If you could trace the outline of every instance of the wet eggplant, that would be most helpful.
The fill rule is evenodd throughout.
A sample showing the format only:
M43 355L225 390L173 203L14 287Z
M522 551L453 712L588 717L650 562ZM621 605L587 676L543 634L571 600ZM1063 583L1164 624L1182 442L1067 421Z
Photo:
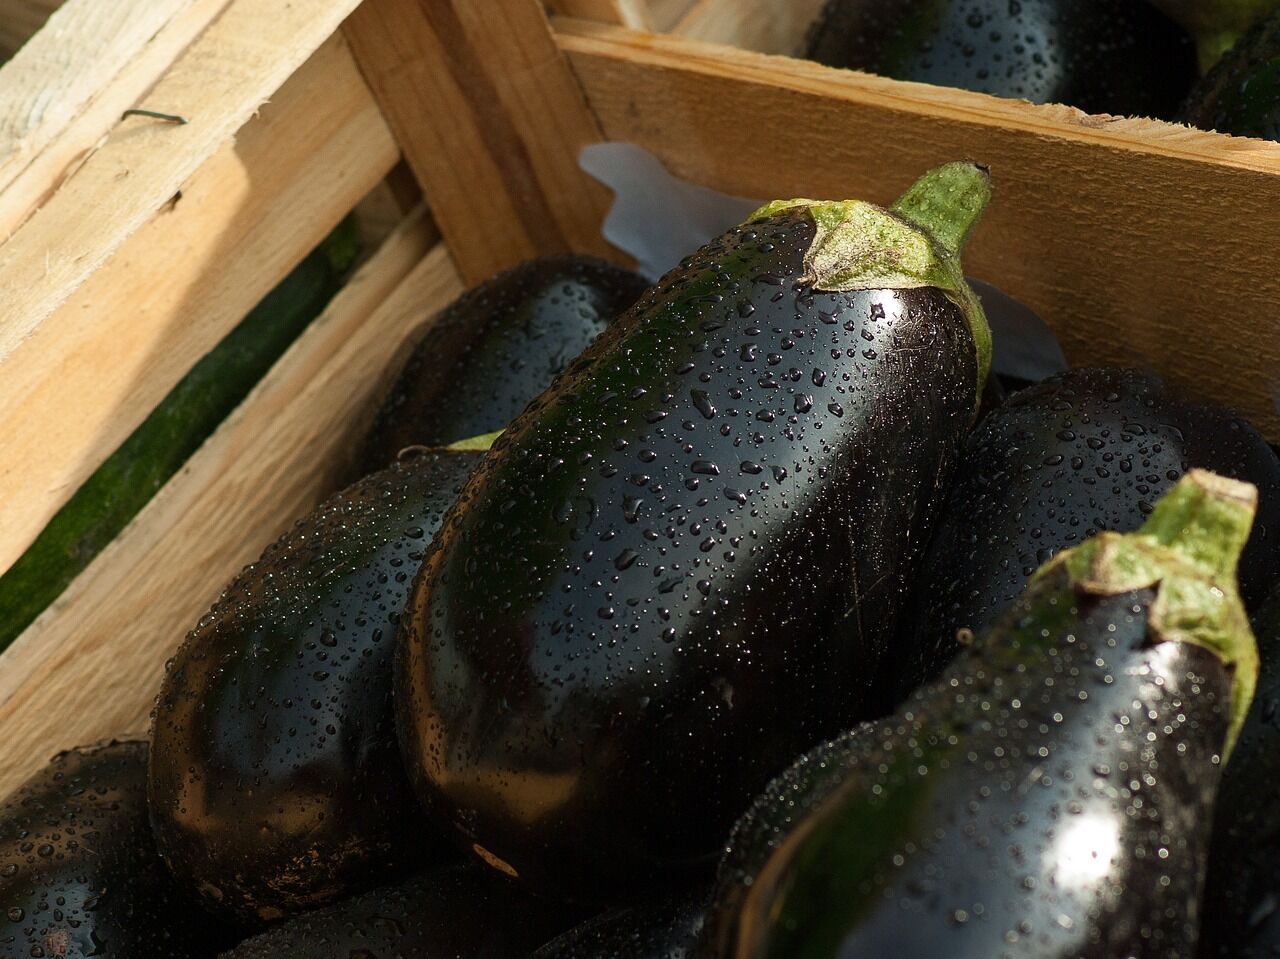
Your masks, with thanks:
M447 518L407 608L397 665L397 714L409 774L427 807L490 864L550 893L601 900L708 858L751 796L798 751L860 718L869 707L872 679L986 377L991 347L985 319L959 268L958 251L990 195L985 169L959 162L928 173L888 212L866 203L777 202L688 258L628 312L506 431Z
M1152 4L1187 29L1196 41L1201 72L1206 73L1259 21L1280 7L1278 0L1149 0Z
M713 897L701 956L740 959L824 959L891 956L907 959L1025 956L1037 959L1184 959L1194 951L1209 832L1222 757L1228 754L1251 702L1258 654L1233 582L1255 502L1252 486L1194 470L1163 500L1137 534L1104 533L1056 557L1039 571L1018 605L935 682L916 692L894 715L820 747L800 760L758 800L734 830Z
M147 747L146 742L112 742L61 753L0 804L0 956L17 957L136 959L195 959L213 956L221 945L231 940L174 887L152 839L147 818L146 793Z
M420 560L441 520L483 454L443 450L411 457L333 496L298 523L233 580L169 663L153 714L149 783L151 817L160 851L180 884L200 897L208 908L252 926L307 910L388 880L429 855L443 855L445 843L420 817L399 757L392 706L392 661L397 624Z
M635 906L613 910L592 919L558 937L535 952L529 959L690 959L704 921L706 886L697 891L656 898Z
M969 439L926 555L909 617L904 622L889 671L898 678L897 699L938 674L962 647L957 639L991 626L1023 590L1028 575L1062 549L1104 530L1134 531L1155 503L1191 467L1205 468L1256 485L1260 492L1260 509L1241 568L1241 591L1247 606L1255 608L1280 576L1280 460L1253 428L1231 411L1182 398L1152 374L1122 369L1078 369L1059 374L1016 394L981 422Z
M1183 110L1182 120L1193 126L1238 136L1280 141L1280 12L1258 23L1237 45L1224 55L1214 68L1195 86Z
M610 322L638 299L649 284L638 274L596 258L564 254L532 260L496 276L467 292L426 326L380 410L359 459L362 474L385 467L409 446L443 447L469 437L492 433L506 427Z
M489 870L479 866L463 864L433 870L395 885L382 887L276 925L224 954L222 959L520 959L567 924L562 910L535 901Z
M1257 692L1236 748L1224 771L1216 806L1205 889L1200 959L1271 959L1280 954L1280 824L1275 813L1280 806L1280 584L1253 620L1261 662Z
M902 0L830 0L807 38L807 57L827 65L866 71L902 80L920 81L1044 103L1065 103L1091 113L1172 117L1197 76L1194 50L1185 32L1153 7L1130 0Z

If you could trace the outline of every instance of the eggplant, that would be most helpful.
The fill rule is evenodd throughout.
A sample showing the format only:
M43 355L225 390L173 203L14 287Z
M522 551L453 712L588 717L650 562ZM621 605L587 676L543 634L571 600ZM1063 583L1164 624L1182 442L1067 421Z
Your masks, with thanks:
M938 680L913 694L897 713L816 749L781 776L738 823L719 873L700 955L707 957L813 959L893 956L897 959L986 959L1000 955L1043 959L1184 959L1194 950L1209 831L1222 758L1229 754L1249 706L1257 673L1257 649L1234 584L1255 501L1252 486L1194 470L1163 499L1137 534L1102 533L1042 566L1017 606L988 631Z
M406 764L422 802L484 860L548 894L604 901L707 860L753 793L800 749L860 718L869 705L876 668L986 377L991 347L984 317L960 270L958 252L990 196L986 169L959 162L928 173L889 212L862 202L776 202L682 262L626 314L501 436L447 518L407 606L397 661L396 709Z
M808 34L806 57L827 65L876 73L893 78L961 88L1039 103L1065 103L1095 114L1138 115L1168 118L1174 115L1196 78L1195 52L1187 34L1155 8L1132 0L899 0L830 0Z
M604 913L563 934L536 951L528 959L690 959L704 920L706 887L698 893L685 892L651 899L637 905Z
M348 896L446 853L446 840L423 822L403 771L397 744L391 697L395 632L415 571L443 516L483 454L445 450L411 457L338 493L296 524L230 583L169 663L153 713L148 792L157 845L181 887L199 896L207 908L251 928Z
M1280 584L1253 620L1261 663L1257 692L1236 748L1223 773L1214 819L1207 871L1200 950L1200 959L1271 959L1280 954L1280 821L1275 813L1280 808Z
M428 871L395 885L384 886L274 926L222 955L222 959L519 959L566 925L561 911L530 899L490 870L465 863Z
M359 457L361 475L382 468L394 461L401 450L414 446L441 447L504 429L611 321L639 298L649 284L638 274L594 257L562 255L534 259L490 279L464 294L415 335L416 345L379 411Z
M1182 120L1192 126L1238 136L1280 141L1280 12L1259 22L1193 89L1183 110Z
M9 957L106 957L110 959L160 959L212 957L231 936L207 918L174 886L151 838L146 805L147 743L115 741L62 752L0 804L0 954Z
M1260 20L1280 8L1280 0L1150 0L1151 3L1189 31L1196 41L1200 70L1205 74Z
M1255 484L1260 491L1260 508L1241 569L1240 589L1247 607L1256 608L1280 574L1280 461L1257 431L1230 410L1192 401L1168 389L1158 377L1132 369L1078 369L1059 374L1017 393L982 422L969 439L923 564L921 577L895 649L896 701L938 674L962 647L956 637L974 634L993 624L1020 594L1029 576L1060 549L1075 545L1102 530L1132 531L1142 523L1153 503L1191 467L1200 467Z

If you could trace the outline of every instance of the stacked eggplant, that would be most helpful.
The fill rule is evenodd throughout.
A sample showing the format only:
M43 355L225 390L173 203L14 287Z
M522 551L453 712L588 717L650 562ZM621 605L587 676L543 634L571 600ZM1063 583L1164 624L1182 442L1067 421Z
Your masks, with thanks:
M960 252L991 197L985 168L956 162L928 172L887 209L863 202L777 201L698 251L652 287L605 263L566 258L530 263L467 294L421 336L365 446L369 474L307 515L228 585L167 666L147 744L113 745L62 755L0 808L0 945L19 956L173 956L306 957L674 959L919 956L1188 956L1199 936L1238 949L1239 918L1279 891L1262 857L1232 880L1251 835L1249 798L1270 786L1276 611L1261 602L1280 577L1280 462L1254 430L1229 412L1192 402L1138 371L1074 370L985 408L991 396L991 332L960 267ZM1246 605L1266 638L1262 697L1250 710L1259 662Z

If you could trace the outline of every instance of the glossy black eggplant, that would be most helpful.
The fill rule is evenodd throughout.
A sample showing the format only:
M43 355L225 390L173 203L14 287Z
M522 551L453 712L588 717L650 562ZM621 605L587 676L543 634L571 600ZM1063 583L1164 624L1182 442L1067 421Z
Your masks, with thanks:
M147 818L146 793L147 747L146 742L115 742L63 752L0 804L0 955L14 959L37 957L76 959L93 956L109 959L196 959L215 955L220 945L232 940L199 912L194 902L175 888L155 847Z
M1203 907L1200 959L1273 959L1280 954L1280 809L1280 584L1253 621L1261 662L1257 693L1232 758L1225 768L1216 807Z
M1183 30L1153 7L1131 0L900 0L830 0L807 38L807 57L828 65L861 70L895 78L962 88L1040 103L1066 103L1091 113L1172 117L1196 78L1195 49Z
M462 864L436 869L394 885L382 887L276 925L224 954L223 959L520 959L568 924L564 911L531 899L501 877L478 865Z
M443 516L483 454L446 451L413 456L340 492L304 518L232 581L169 663L153 714L149 785L151 816L160 850L180 884L199 895L210 909L252 925L294 914L383 882L444 843L423 822L401 767L392 708L392 664L396 628L416 569Z
M604 899L710 856L744 804L794 753L864 714L876 665L985 380L990 344L981 308L963 281L957 253L990 194L985 170L962 162L928 173L889 213L867 203L775 203L683 262L625 315L499 439L442 529L407 609L398 661L397 710L406 762L423 802L491 864L551 893Z
M1280 8L1280 0L1149 0L1153 5L1184 26L1196 41L1201 72L1206 73L1225 55L1234 48L1243 36L1259 21Z
M1182 119L1192 126L1234 135L1280 141L1280 12L1259 23L1234 47L1215 66L1194 88L1184 108Z
M529 959L690 959L704 922L707 890L705 886L698 890L652 899L637 905L604 913L563 934L536 951Z
M737 826L721 869L700 955L717 959L985 958L1021 956L1043 959L1186 959L1194 950L1209 831L1220 769L1248 709L1257 673L1257 651L1233 580L1249 527L1254 491L1247 485L1195 470L1168 495L1137 534L1104 533L1045 565L1015 608L934 683L914 693L896 714L810 752L769 788Z
M1280 575L1280 461L1254 428L1228 410L1191 401L1168 389L1157 376L1133 370L1081 369L1064 372L1017 393L979 425L969 439L925 559L909 617L905 619L890 669L898 677L897 698L938 674L960 649L956 634L978 632L992 624L1023 590L1028 575L1059 551L1103 530L1133 531L1142 523L1155 501L1191 467L1206 468L1256 485L1260 492L1260 509L1241 569L1241 591L1247 606L1255 609Z
M385 467L409 446L440 447L503 429L620 314L638 299L649 284L638 274L594 257L563 255L532 260L496 276L467 292L426 326L380 410L359 459L362 474Z

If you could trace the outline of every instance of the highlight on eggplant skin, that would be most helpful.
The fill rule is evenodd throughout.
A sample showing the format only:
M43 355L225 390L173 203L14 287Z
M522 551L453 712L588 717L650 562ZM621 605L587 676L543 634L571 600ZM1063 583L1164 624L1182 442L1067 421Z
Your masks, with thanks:
M722 863L698 959L833 959L860 955L920 959L1032 955L1040 959L1173 959L1194 953L1210 825L1220 772L1251 700L1258 653L1233 582L1252 512L1252 487L1194 470L1161 503L1138 534L1103 533L1042 567L1016 606L932 683L914 692L895 714L812 750L775 781L737 824Z
M650 284L635 272L594 257L566 254L531 259L470 289L414 335L410 353L377 414L358 459L361 475L390 465L401 450L414 446L446 447L457 441L502 430L615 319L641 296Z
M1081 368L1061 373L1017 392L980 422L968 439L930 542L892 657L886 665L886 684L895 688L894 704L922 683L935 678L962 649L956 635L974 635L991 626L1021 593L1029 576L1056 553L1104 530L1137 530L1159 498L1192 468L1202 468L1254 484L1259 490L1258 512L1240 567L1240 591L1247 608L1256 609L1280 574L1280 460L1255 428L1229 409L1187 399L1153 374L1133 369Z
M303 518L233 580L168 663L153 713L149 782L151 819L159 848L177 881L212 912L251 928L325 904L405 873L416 865L452 858L457 853L420 812L405 775L397 741L392 701L394 648L398 625L414 574L445 513L484 454L479 452L433 451L410 457L337 493Z
M232 940L231 935L206 919L173 882L154 845L147 817L146 796L147 742L111 742L61 752L0 803L0 955L14 959L101 956L113 959L204 959Z
M878 661L964 436L974 418L987 361L985 321L958 268L958 251L990 194L985 169L957 163L929 174L897 204L938 227L926 233L907 216L856 203L782 202L702 248L648 293L502 435L446 519L407 608L397 669L396 705L406 763L423 804L482 858L545 894L600 901L705 863L749 798L801 749L867 714ZM810 279L819 261L837 283L850 274L855 288L826 293ZM873 260L847 236L893 244ZM881 276L917 266L931 277L889 282Z

